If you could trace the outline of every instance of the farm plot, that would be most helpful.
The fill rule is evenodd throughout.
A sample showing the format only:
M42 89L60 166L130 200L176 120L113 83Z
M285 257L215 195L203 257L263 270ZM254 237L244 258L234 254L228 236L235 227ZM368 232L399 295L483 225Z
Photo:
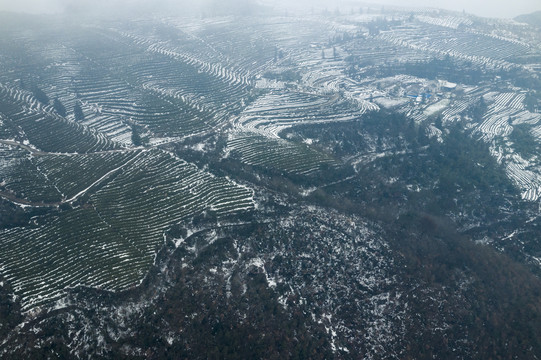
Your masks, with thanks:
M97 66L88 58L74 50L70 45L70 40L77 37L77 30L69 33L55 33L41 42L37 41L39 35L29 31L23 40L25 46L23 50L33 55L24 58L35 58L39 60L28 60L28 66L21 66L16 61L16 54L8 46L4 49L7 60L11 60L9 64L9 77L4 81L13 83L23 88L38 82L38 87L51 99L59 99L66 110L66 116L68 120L75 120L73 112L75 104L85 100L80 97L77 87L88 73L92 73L92 80L99 83L103 81L104 74L91 71ZM83 105L86 121L80 123L96 130L113 141L127 144L131 143L130 139L131 129L116 118L111 120L108 116L99 116L99 105L86 100ZM39 80L34 79L35 75L39 75Z
M161 54L150 54L148 60L134 65L126 70L130 72L129 76L134 76L142 87L151 91L156 94L182 106L185 112L182 116L187 117L189 116L199 121L215 125L225 120L231 113L239 111L242 99L248 94L241 86L230 86L218 78L204 72L200 72L193 66L177 59L172 61L171 57Z
M79 153L85 153L116 149L120 147L106 138L77 123L71 122L57 115L50 106L42 106L27 92L9 88L0 84L0 112L16 126L20 128L29 142L38 149L46 152Z
M187 217L208 210L214 211L218 217L241 211L250 210L253 206L251 190L235 185L228 181L200 171L194 166L160 151L150 151L142 154L109 183L90 198L99 213L112 226L119 229L119 233L128 239L132 239L142 253L152 256L161 240L161 234L168 225L178 222Z
M525 110L523 104L524 98L524 94L508 93L495 94L489 94L493 101L483 119L484 121L478 126L477 130L487 142L498 136L502 136L507 137L512 131L514 125L521 124L535 124L541 120L541 114L532 113Z
M74 199L75 197L102 180L106 180L108 176L113 175L122 168L128 166L136 156L140 155L140 150L132 151L115 151L92 154L45 155L36 157L34 161L40 170L47 178L62 194L64 200Z
M526 160L522 157L531 158L531 154L517 154L516 150L525 146L517 143L509 137L514 131L518 131L517 126L526 126L530 135L537 141L537 125L541 120L541 114L534 113L524 110L524 94L512 92L488 92L482 96L490 103L481 123L475 125L475 132L486 142L492 144L492 152L498 161L505 165L507 175L521 191L523 200L536 201L541 195L541 174L534 161ZM535 152L535 147L528 150ZM501 147L505 142L505 148Z
M453 102L451 106L446 109L442 112L442 120L447 123L450 122L454 122L459 120L462 118L462 114L475 102L475 99L468 98L466 99L461 99Z
M249 165L260 166L286 172L297 174L310 174L320 169L322 165L327 164L332 166L336 165L336 161L329 156L304 144L298 144L279 138L269 138L253 132L239 132L230 133L226 151L228 155L236 157L241 161Z
M156 91L154 86L145 86L146 74L140 78L136 71L138 67L151 69L151 77L159 78L159 73L153 74L155 57L138 47L119 41L113 32L104 34L92 32L71 39L73 50L80 56L79 70L69 86L71 95L76 95L82 103L85 114L84 124L105 134L109 137L125 144L131 144L131 124L143 125L155 137L167 137L186 136L208 129L201 119L196 117L191 108L184 103ZM101 48L106 48L109 57L104 58Z
M153 88L143 88L130 84L119 78L111 75L102 69L95 69L81 74L75 83L75 89L82 101L87 115L84 123L114 138L121 137L126 138L125 133L131 135L129 124L137 124L147 127L156 137L169 136L185 136L206 129L206 124L195 116L191 110L182 103L178 101L173 102L169 100L160 98L163 94L155 92ZM128 135L126 142L130 140Z
M162 55L149 52L144 48L128 43L111 32L101 32L94 29L74 29L73 33L59 34L55 39L59 41L37 47L43 51L45 59L27 69L27 73L21 73L15 62L12 66L17 70L8 80L13 83L18 77L26 79L30 74L39 74L39 87L52 99L59 98L68 112L67 119L91 129L116 143L131 146L132 124L142 125L150 138L166 138L190 136L210 129L206 123L213 115L204 114L197 104L192 104L187 100L204 98L203 94L198 93L182 98L175 98L170 90L178 88L176 83L168 87L159 85L177 77L185 79L185 85L202 84L207 94L212 94L209 87L217 87L201 80L198 70L186 64L176 62ZM85 119L76 119L72 110L77 102L81 105ZM224 109L223 101L206 107L210 109ZM141 69L151 70L152 82ZM225 92L233 97L239 94L229 89ZM195 74L195 78L186 74ZM39 106L36 102L30 106Z
M23 309L27 310L62 296L68 288L79 286L91 286L111 290L118 290L126 288L137 283L151 264L152 260L144 256L130 242L118 235L117 231L100 218L94 209L78 210L66 212L57 217L51 217L44 219L47 225L34 228L18 228L0 232L0 241L2 248L0 255L0 262L4 275L12 284L15 292L21 299Z
M518 54L525 55L529 53L530 49L527 45L508 40L465 31L456 30L424 23L416 23L386 32L378 36L380 40L387 41L395 45L407 47L413 49L441 55L446 55L474 62L492 68L501 68L508 69L513 67L509 60Z
M52 63L59 61L62 56L60 53L61 48L56 48L51 44L51 40L61 35L60 31L56 33L50 29L56 26L50 22L45 26L41 25L32 26L28 23L11 22L9 27L2 27L2 39L0 39L0 53L2 57L1 69L5 71L0 72L0 82L4 83L18 79L24 80L29 86L36 79L31 76L36 72L44 70Z
M466 27L474 25L470 19L463 17L448 16L444 16L434 17L426 15L419 15L415 18L420 21L428 24L457 29L461 26L466 26Z
M508 176L522 192L522 198L529 201L537 201L541 196L541 174L539 173L539 169L530 170L531 164L526 161L516 154L513 154L507 161L506 172Z
M251 78L263 72L269 62L273 61L276 49L276 42L272 33L264 31L262 23L266 20L260 17L256 20L249 18L236 19L230 18L195 20L166 19L170 31L180 35L168 44L174 48L182 49L184 53L201 65L204 70L214 68L216 75L224 79L228 78L237 82L248 84Z
M135 65L129 70L145 88L156 89L160 93L169 95L175 99L180 99L183 103L187 103L197 110L208 115L205 121L219 123L227 119L230 114L238 113L243 107L243 103L249 94L248 79L224 67L220 64L204 62L190 55L185 54L184 49L166 47L160 44L153 44L148 47L148 52L153 55L148 60Z
M241 19L226 19L185 22L171 20L170 23L184 33L191 44L190 52L197 55L199 59L208 62L220 62L239 75L247 79L263 75L268 68L280 62L280 58L289 57L294 49L315 40L321 33L315 35L314 27L306 26L305 19L271 18L260 18L256 20L249 18ZM305 31L311 31L311 40L302 41ZM296 37L290 36L294 30Z
M260 97L243 111L234 124L234 129L229 135L226 152L246 164L267 167L280 171L298 174L309 174L318 170L325 164L332 166L337 164L333 158L310 146L310 140L305 143L296 143L280 137L280 133L284 130L299 125L313 125L325 123L354 121L360 119L363 113L373 108L362 103L341 97L339 94L327 95L322 95L286 90L274 90Z
M397 45L391 42L384 42L372 37L356 39L345 44L344 47L347 53L359 59L360 63L363 67L373 67L379 64L392 63L397 64L409 61L424 61L429 58L428 54L413 48L401 48L399 51Z
M113 291L122 290L138 284L152 265L156 252L163 244L165 230L186 218L207 211L214 212L218 218L253 209L253 194L251 190L237 185L223 178L218 178L200 171L194 166L159 150L150 150L117 155L116 161L121 162L122 156L131 158L113 179L90 197L90 206L62 212L43 220L42 226L12 229L0 232L0 244L3 250L0 254L0 265L7 279L13 284L16 294L20 296L25 310L63 296L68 288L80 286L97 287ZM81 174L98 164L97 158L84 161L82 156L71 161L81 160L79 167L88 167ZM67 180L58 175L57 180L73 193L78 190ZM53 160L47 158L44 163ZM108 169L101 169L101 174Z
M177 95L194 99L195 105L213 110L217 107L221 108L238 106L246 95L250 80L245 71L236 65L235 69L225 56L203 41L173 27L161 24L153 24L153 30L146 31L130 28L124 31L122 27L108 33L108 37L115 41L143 52L132 58L124 59L120 62L114 59L108 61L111 65L119 70L129 81L147 87L162 89L164 92L179 91Z
M271 138L278 138L281 131L296 125L334 122L351 121L359 118L365 109L356 107L344 100L339 100L339 96L323 96L311 94L286 91L273 91L257 100L242 113L238 121L239 125L242 129L258 133Z
M153 35L143 36L120 30L111 30L99 41L105 43L112 56L104 59L93 48L82 45L96 40L89 39L73 45L77 51L90 58L95 57L99 58L99 66L93 71L102 72L101 77L89 74L77 79L78 92L83 100L95 108L94 112L106 117L116 116L143 125L158 137L186 136L206 131L228 119L233 114L240 112L249 94L248 80L218 63L212 63L201 60L183 48L184 42L180 41L178 46ZM119 43L118 53L113 54L115 48L109 45ZM130 49L126 55L121 51L126 46ZM97 37L96 33L88 37Z

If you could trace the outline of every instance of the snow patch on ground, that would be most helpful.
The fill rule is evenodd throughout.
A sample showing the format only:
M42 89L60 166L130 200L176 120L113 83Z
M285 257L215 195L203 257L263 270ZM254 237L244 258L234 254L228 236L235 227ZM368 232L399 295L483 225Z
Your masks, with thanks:
M449 105L450 101L449 99L443 99L436 103L427 107L424 111L425 115L430 116L439 112L441 112L446 109Z

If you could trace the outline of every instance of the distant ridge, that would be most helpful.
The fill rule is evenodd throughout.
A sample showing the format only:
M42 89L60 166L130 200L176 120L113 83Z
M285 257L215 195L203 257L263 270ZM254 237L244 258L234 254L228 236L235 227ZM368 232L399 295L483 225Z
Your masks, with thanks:
M515 20L519 22L526 23L532 25L532 26L541 27L541 11L539 11L529 14L521 15L516 17Z

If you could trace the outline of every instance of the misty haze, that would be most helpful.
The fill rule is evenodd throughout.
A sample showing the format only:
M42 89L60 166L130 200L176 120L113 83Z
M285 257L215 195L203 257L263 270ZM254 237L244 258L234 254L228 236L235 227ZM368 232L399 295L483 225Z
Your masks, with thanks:
M148 1L0 0L0 359L537 359L541 358L541 7L538 1L389 1L261 0Z
M455 1L441 0L413 0L408 2L393 0L381 0L369 2L362 2L351 0L332 1L324 0L301 0L292 2L281 0L262 0L257 3L273 7L301 7L308 8L313 7L333 9L338 6L343 8L365 6L381 7L386 5L413 8L426 8L443 9L457 11L464 11L478 16L489 17L509 18L541 10L541 6L537 0L519 0L511 2L504 0L491 1L488 5L485 0L459 0ZM0 0L0 11L9 11L38 14L43 13L51 14L60 13L83 7L98 10L115 6L120 10L133 9L156 12L173 9L179 15L185 14L187 9L200 9L224 6L230 8L232 4L245 6L252 1L240 0L219 1L209 0L188 1L162 0L113 0L109 1L99 0L94 1L82 0L20 0L16 1Z

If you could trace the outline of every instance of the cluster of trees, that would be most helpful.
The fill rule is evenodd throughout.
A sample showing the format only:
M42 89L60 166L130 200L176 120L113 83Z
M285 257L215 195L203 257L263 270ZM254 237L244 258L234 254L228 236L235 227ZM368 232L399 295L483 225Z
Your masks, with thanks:
M540 108L541 98L537 91L529 91L526 95L525 102L524 102L526 107L529 111L533 112L539 109Z
M33 86L32 89L32 93L35 98L42 103L46 105L48 105L50 101L49 97L45 94L45 92L38 87L37 86Z
M538 141L535 136L534 137L530 131L530 126L526 124L521 124L517 125L514 125L512 133L509 135L509 139L514 142L513 149L516 151L524 158L527 159L540 153L540 146Z
M83 121L85 117L81 105L79 101L77 101L74 106L74 116L76 121Z
M131 130L132 128L132 134L131 139L134 146L141 146L142 144L142 139L139 133L139 130L137 126L136 125L132 125Z
M31 89L33 96L44 105L50 105L50 100L46 93L41 89L38 86L34 85ZM53 101L53 107L60 116L65 117L68 115L67 111L64 105L57 96ZM76 121L84 121L85 117L80 101L76 101L73 109L73 113Z
M267 79L288 82L297 82L301 80L301 76L299 72L292 69L291 69L281 72L271 72L269 71L264 73L263 77Z
M470 220L492 223L505 220L506 216L500 209L510 206L506 196L517 199L517 207L521 206L518 192L506 175L504 170L491 156L487 145L472 138L459 124L446 130L443 143L426 138L421 130L400 115L387 114L387 119L378 118L381 114L356 123L325 125L304 129L303 134L317 132L320 140L336 144L334 151L341 154L358 153L373 137L391 134L385 140L386 146L403 149L403 142L391 138L407 140L409 153L394 153L360 167L358 177L314 193L308 199L325 206L330 206L348 212L356 212L379 222L388 232L392 246L402 257L401 276L405 288L396 290L404 292L415 316L406 320L406 349L403 358L462 357L495 358L518 354L528 360L541 352L541 281L526 268L507 255L497 253L493 248L474 244L471 239L457 232L457 224L449 219L448 215L464 212L471 216ZM446 321L450 328L437 332L433 331L431 325ZM481 99L472 112L477 116L482 116L484 103ZM406 185L419 185L420 193L408 191ZM419 290L432 296L420 296ZM399 179L391 184L389 178ZM430 299L443 297L433 303Z
M60 116L65 117L67 116L67 112L62 102L57 98L55 98L53 102L53 106L56 111Z
M45 208L39 208L25 209L15 205L10 202L5 200L0 197L0 230L15 227L23 226L28 225L32 217L39 216L45 214L48 210ZM0 187L0 191L2 190Z
M491 247L478 245L457 233L454 225L449 220L421 213L408 213L401 217L397 224L395 245L402 256L402 275L406 299L414 315L407 320L406 341L408 345L407 359L426 358L445 358L500 359L512 358L533 359L541 352L541 281L525 268L508 257L498 253ZM443 320L448 328L435 331L430 327ZM419 296L421 288L424 295Z
M21 308L19 303L13 300L12 294L12 290L13 290L8 282L6 282L4 278L0 276L0 282L4 285L0 287L0 339L4 339L23 319L23 318L20 312Z
M141 136L141 130L140 126L134 123L135 124L131 124L131 128L132 132L131 139L133 145L136 146L143 146L147 144L148 142L148 138L143 136Z

